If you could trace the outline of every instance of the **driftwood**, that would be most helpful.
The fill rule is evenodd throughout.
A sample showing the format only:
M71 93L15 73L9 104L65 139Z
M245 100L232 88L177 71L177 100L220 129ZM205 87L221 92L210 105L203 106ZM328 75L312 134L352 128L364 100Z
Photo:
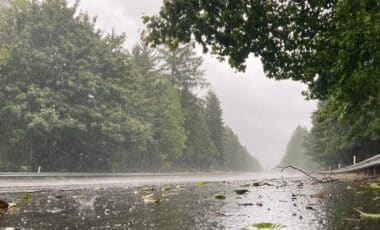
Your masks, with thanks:
M337 179L335 179L331 177L327 176L322 177L321 179L311 175L311 174L306 172L303 170L290 165L286 166L278 166L275 168L280 168L282 173L285 169L286 169L290 168L302 173L312 180L319 183L329 183L337 181L340 181Z

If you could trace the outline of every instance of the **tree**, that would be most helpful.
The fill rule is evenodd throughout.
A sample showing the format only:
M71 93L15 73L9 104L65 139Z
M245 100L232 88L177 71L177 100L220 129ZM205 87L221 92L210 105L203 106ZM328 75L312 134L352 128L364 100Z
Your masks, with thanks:
M326 169L330 166L335 167L340 163L342 165L348 165L352 164L352 158L354 154L359 162L376 154L380 146L380 141L379 137L380 129L380 118L379 103L376 110L365 108L371 104L363 105L362 111L354 115L356 116L351 115L350 119L343 119L340 115L340 110L344 108L335 100L331 99L319 103L318 108L312 115L312 120L313 126L309 135L306 140L306 146L307 154L322 164Z
M308 170L316 168L316 164L313 163L310 157L311 156L306 155L305 143L305 139L306 139L308 135L308 131L305 127L298 126L297 127L293 133L288 143L286 148L286 152L280 164L284 166L290 165L303 169L308 169Z
M206 52L209 48L222 59L228 56L230 65L243 71L245 67L244 62L250 53L261 57L267 76L279 79L290 79L299 80L308 84L310 89L310 96L314 98L325 98L342 88L344 94L352 99L349 89L354 87L355 91L365 98L378 92L380 80L374 76L379 74L378 26L380 4L377 0L343 1L268 1L252 0L230 1L193 1L175 0L165 2L158 16L144 17L146 42L155 45L164 43L174 47L181 42L187 43L194 39L202 45ZM363 82L374 83L366 86Z
M342 136L335 136L332 150L342 149L337 152L330 152L330 157L343 149L338 145L367 146L380 140L379 116L380 86L380 57L379 40L380 2L375 0L339 1L334 0L316 1L270 1L252 0L230 1L196 1L174 0L165 2L158 16L144 17L146 28L144 33L145 41L153 46L165 43L174 48L180 43L195 40L202 45L205 52L210 48L222 60L227 57L230 65L239 70L245 70L245 61L251 53L260 57L266 74L269 78L297 80L308 85L308 91L304 93L308 99L318 99L328 104L328 114L323 124L333 122L333 126ZM323 136L317 135L319 140L323 140ZM364 147L365 151L373 148Z
M6 5L8 14L1 18L0 42L9 52L8 59L0 70L0 125L3 154L10 166L9 170L18 170L21 165L35 171L40 164L46 170L109 170L127 153L142 151L151 137L151 124L143 121L139 110L140 100L129 100L141 97L135 89L140 84L138 75L132 74L128 56L122 48L124 37L111 34L103 36L101 31L96 31L90 18L84 14L76 15L76 8L68 8L64 0L30 1L10 1Z
M206 80L202 77L204 76L204 72L201 68L203 61L202 57L197 56L195 52L190 44L181 46L174 50L169 49L165 48L159 49L160 57L164 61L161 66L161 71L162 75L168 79L172 84L178 88L183 91L189 90L190 91L198 87L202 87L207 85Z
M155 51L141 44L137 44L132 51L132 59L134 64L134 68L144 77L144 90L148 103L144 105L146 115L151 111L151 115L146 119L152 121L153 125L153 142L150 146L147 158L147 165L143 168L156 169L170 169L174 167L173 164L179 158L184 147L185 142L184 115L182 109L178 90L174 88L172 84L162 76L159 66L159 59Z
M185 116L186 146L183 152L181 160L184 164L184 167L188 166L192 166L192 168L203 171L210 170L214 162L217 157L217 151L211 138L210 137L210 133L207 126L203 108L199 103L199 99L195 97L192 93L188 91L184 91L181 96L183 109L186 115Z
M223 168L224 160L224 144L225 140L224 131L224 127L222 115L222 111L219 100L216 95L213 91L209 91L206 97L205 116L207 126L210 133L210 137L215 145L218 155L217 163L219 167Z
M163 170L211 170L222 163L219 156L206 121L204 102L191 91L206 84L201 67L202 59L198 57L190 46L184 46L176 51L158 51L140 44L135 46L130 52L122 47L126 36L95 30L95 21L86 14L77 13L77 4L69 8L65 0L46 0L40 1L18 0L4 0L0 7L0 170L17 171L35 171L40 165L44 171L105 171L112 172L146 170L152 171ZM215 101L208 106L210 111L219 109ZM215 121L208 116L210 124Z
M251 155L245 147L241 145L238 138L234 133L231 128L225 126L225 151L224 149L225 155L225 165L226 169L237 171L261 171L261 167L259 161Z

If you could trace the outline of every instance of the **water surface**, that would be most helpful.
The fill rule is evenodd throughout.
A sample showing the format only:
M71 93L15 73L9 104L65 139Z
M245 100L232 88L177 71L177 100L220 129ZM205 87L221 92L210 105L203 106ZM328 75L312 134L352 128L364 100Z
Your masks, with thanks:
M379 229L380 221L373 219L362 219L351 208L359 207L368 212L380 212L380 194L376 191L361 187L357 182L343 182L324 184L316 184L298 175L274 174L244 174L240 173L210 174L197 174L120 174L116 175L106 174L42 174L38 176L31 174L8 174L0 177L0 198L9 201L15 201L24 193L28 192L32 194L32 199L20 203L17 209L9 211L0 218L0 227L10 227L40 229L241 229L254 223L269 222L281 224L286 229ZM213 193L223 193L226 197L225 201L213 199ZM233 190L243 188L250 190L245 195L237 195ZM322 192L326 192L325 198L311 198L310 195ZM158 204L144 200L146 196L161 200ZM196 181L206 181L205 185L200 187L196 185Z

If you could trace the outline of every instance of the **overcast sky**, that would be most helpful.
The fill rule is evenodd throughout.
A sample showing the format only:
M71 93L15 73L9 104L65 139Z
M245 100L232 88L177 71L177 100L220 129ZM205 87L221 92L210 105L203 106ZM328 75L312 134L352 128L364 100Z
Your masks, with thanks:
M206 76L220 100L224 114L224 122L234 130L243 145L247 147L251 154L259 159L265 168L272 167L280 161L285 151L287 142L297 125L311 127L310 114L316 107L316 102L304 100L301 91L307 88L300 83L289 81L276 81L265 78L260 60L251 56L247 61L247 69L245 73L237 73L225 63L220 62L210 55L204 55L204 68L206 72ZM144 28L141 19L141 15L148 15L157 14L160 8L162 0L82 0L79 8L92 16L97 16L97 26L106 31L114 30L118 33L125 33L127 37L126 48L130 49L139 40L139 31Z

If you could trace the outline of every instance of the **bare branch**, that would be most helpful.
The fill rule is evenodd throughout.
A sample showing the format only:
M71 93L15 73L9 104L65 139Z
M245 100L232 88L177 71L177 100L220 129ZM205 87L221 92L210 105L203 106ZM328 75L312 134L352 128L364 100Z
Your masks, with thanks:
M335 179L331 177L323 177L322 179L316 178L318 177L313 176L309 173L308 173L301 169L295 167L291 165L287 165L289 166L278 166L275 168L280 168L282 173L285 169L291 168L297 171L302 173L314 181L318 182L319 183L328 183L336 181L338 181L338 179Z

